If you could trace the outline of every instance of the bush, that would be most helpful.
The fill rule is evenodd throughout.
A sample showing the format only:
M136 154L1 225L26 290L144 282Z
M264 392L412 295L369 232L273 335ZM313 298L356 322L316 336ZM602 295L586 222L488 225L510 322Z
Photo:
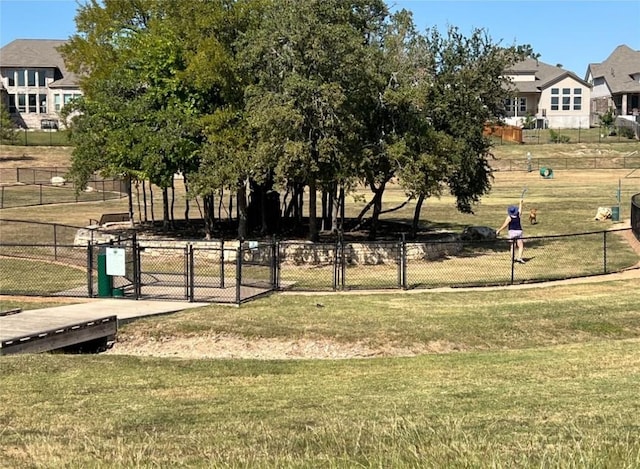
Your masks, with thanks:
M561 133L556 132L552 129L550 129L550 142L553 143L569 143L571 139L570 138L569 136L560 134Z
M633 130L629 127L620 127L619 126L618 131L619 136L626 138L631 139L635 138L635 134Z

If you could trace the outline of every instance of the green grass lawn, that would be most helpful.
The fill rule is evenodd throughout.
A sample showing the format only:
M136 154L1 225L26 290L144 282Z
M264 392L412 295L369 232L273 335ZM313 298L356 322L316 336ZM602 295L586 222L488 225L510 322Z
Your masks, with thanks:
M634 468L640 466L640 444L637 393L640 383L640 301L635 280L535 288L395 294L275 295L236 307L211 306L131 323L120 328L117 343L164 343L195 338L215 344L218 337L235 337L248 341L312 341L319 347L332 344L375 351L374 358L334 360L247 360L138 357L107 354L90 356L51 354L0 357L0 467L58 468L201 467L346 467L427 467L440 468L587 467ZM493 191L469 214L458 214L450 197L428 200L423 210L424 230L461 230L468 225L500 226L508 204L516 203L524 185L528 188L525 206L539 209L539 224L525 227L526 237L597 231L616 225L592 220L598 206L612 205L621 179L624 219L630 196L640 189L626 171L558 171L550 181L527 172L497 172ZM588 235L566 243L529 241L524 256L532 258L516 275L574 274L577 259L585 269L600 269L602 235ZM478 256L476 250L436 262L409 264L409 281L431 285L471 268L484 278L509 276L507 249L493 249ZM86 273L67 266L2 258L0 262L1 290L47 283L52 291L86 283ZM126 200L2 210L2 218L47 221L82 226L103 213L126 211ZM347 280L360 287L396 281L395 265L346 269ZM535 148L538 157L583 152L582 145L507 146L500 147L502 157L524 157L523 149ZM638 258L616 234L608 234L611 266L625 266ZM304 273L302 283L319 286L331 281L331 268L290 267L282 276ZM16 224L3 227L2 236L51 240L52 232L43 229L28 231ZM157 258L147 261L156 271L173 272L182 267L178 260ZM632 143L587 147L587 152L609 151L619 154L635 151ZM385 209L403 202L405 193L396 186L385 196ZM2 308L37 307L38 302L0 298ZM196 265L202 275L217 276L219 266L214 259ZM410 204L385 218L408 221L414 208ZM266 269L257 265L244 270L248 277L264 278ZM354 216L365 203L349 201L347 216ZM175 213L182 213L183 200L178 199Z
M6 258L0 258L0 293L17 295L24 294L36 294L47 295L86 285L87 279L86 271L80 268L40 261Z
M219 333L247 338L310 339L384 347L389 345L416 350L417 356L335 360L227 360L114 356L21 355L0 358L1 467L120 467L498 467L597 467L636 468L640 460L640 432L637 414L637 390L640 385L640 304L634 280L609 283L515 290L399 295L279 296L255 301L240 310L213 306L135 322L120 328L121 341L131 338L168 342L179 337L214 337Z

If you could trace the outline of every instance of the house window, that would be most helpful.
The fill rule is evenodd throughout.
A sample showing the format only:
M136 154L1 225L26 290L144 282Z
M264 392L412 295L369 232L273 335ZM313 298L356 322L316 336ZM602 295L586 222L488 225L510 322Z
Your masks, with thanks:
M570 104L571 100L570 96L563 96L562 101L562 109L565 110L570 110Z
M563 88L562 90L562 94L564 95L568 95L571 94L571 89L569 88Z
M73 94L64 94L63 100L63 104L66 105L74 98Z
M520 98L519 99L519 111L522 113L526 112L527 109L526 98L522 97Z
M17 73L17 86L25 87L25 70L18 70Z
M27 70L27 79L28 77L27 83L29 87L35 87L36 85L36 71L34 70Z
M17 96L18 100L18 104L17 106L18 112L22 112L20 113L26 112L26 95L24 94L18 94Z
M36 113L37 111L37 94L28 94L28 104L29 104L28 108L28 112L31 113Z
M8 95L9 105L9 113L14 114L17 112L16 103L16 95L14 94L10 94Z
M40 105L39 113L44 114L48 113L47 112L47 95L45 94L40 94L38 98L38 101Z
M527 111L526 102L526 98L523 97L519 98L515 98L513 99L509 98L505 100L505 108L507 112L512 113L517 109L519 113L523 113Z
M551 90L551 94L554 95L558 95L559 93L559 89L557 88L552 88Z
M40 70L38 73L38 86L41 87L45 87L46 85L46 73L44 70Z
M59 94L55 94L54 97L54 107L55 111L60 111L61 109L61 95Z
M581 97L579 96L574 96L573 107L574 110L581 110Z
M554 111L555 111L559 110L559 97L555 96L556 97L551 97L551 110Z
M15 86L16 81L15 80L15 70L7 70L6 75L7 73L8 82L8 86L12 87Z
M581 93L582 89L580 88L574 88L573 93L575 95L581 95Z

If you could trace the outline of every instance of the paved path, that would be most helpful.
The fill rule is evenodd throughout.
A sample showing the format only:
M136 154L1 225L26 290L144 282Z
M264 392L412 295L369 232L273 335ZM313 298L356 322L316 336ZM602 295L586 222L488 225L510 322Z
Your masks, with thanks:
M133 301L121 299L100 299L96 300L47 308L28 310L0 317L0 355L16 353L38 353L91 342L100 341L105 345L114 340L119 325L143 317L166 314L207 305L209 303L197 303L162 301Z

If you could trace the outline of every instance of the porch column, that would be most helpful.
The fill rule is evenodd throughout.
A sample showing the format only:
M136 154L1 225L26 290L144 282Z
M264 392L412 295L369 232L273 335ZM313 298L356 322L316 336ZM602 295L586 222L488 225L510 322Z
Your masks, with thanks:
M621 114L622 116L626 116L627 114L627 107L628 101L627 103L628 97L626 93L622 95L621 110Z

